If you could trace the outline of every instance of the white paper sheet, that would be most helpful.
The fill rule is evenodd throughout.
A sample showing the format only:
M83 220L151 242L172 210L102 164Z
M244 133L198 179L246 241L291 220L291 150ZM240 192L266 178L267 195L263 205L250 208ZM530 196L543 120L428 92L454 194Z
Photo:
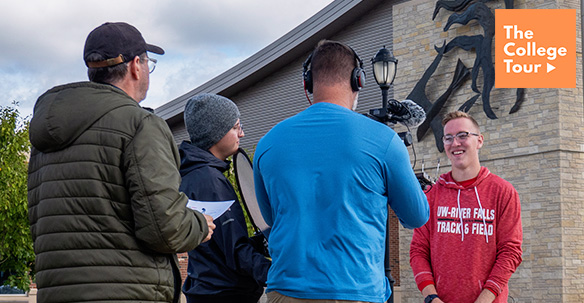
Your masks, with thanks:
M222 215L236 200L220 201L201 201L193 200L189 199L187 205L188 208L195 210L212 217L215 219Z

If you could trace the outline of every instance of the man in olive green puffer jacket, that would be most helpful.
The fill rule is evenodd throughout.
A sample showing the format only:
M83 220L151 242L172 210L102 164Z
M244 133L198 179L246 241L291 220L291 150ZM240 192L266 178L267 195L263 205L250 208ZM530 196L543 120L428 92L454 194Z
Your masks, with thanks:
M156 63L147 56L147 51L159 54L165 53L161 48L146 43L137 29L127 23L105 23L90 33L85 44L84 56L91 82L80 82L55 87L38 98L30 125L31 153L28 186L29 216L36 257L37 302L178 302L181 283L176 253L192 250L203 241L210 239L214 226L210 217L186 208L187 198L180 192L179 155L171 133L165 121L140 107L137 103L145 98L149 83L149 63Z

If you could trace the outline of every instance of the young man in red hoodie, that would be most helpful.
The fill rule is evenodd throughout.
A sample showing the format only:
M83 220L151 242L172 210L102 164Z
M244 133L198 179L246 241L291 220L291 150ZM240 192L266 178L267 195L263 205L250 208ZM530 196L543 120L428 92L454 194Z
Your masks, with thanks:
M478 153L483 144L484 139L477 122L467 113L456 111L446 115L443 121L444 131L443 141L446 153L452 164L452 170L440 176L439 180L426 193L430 209L430 218L424 226L414 230L410 251L410 262L417 285L425 298L425 303L455 302L460 303L507 302L508 292L508 280L522 261L522 232L519 197L517 192L510 183L490 172L487 168L480 165Z

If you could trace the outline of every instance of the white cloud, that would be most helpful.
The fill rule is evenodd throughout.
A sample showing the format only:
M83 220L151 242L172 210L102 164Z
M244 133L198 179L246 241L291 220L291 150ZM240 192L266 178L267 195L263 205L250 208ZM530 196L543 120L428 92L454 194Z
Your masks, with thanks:
M87 1L55 0L21 0L17 1L4 1L0 6L0 41L3 41L0 59L0 106L11 105L14 99L20 103L19 109L22 115L31 115L34 104L39 95L53 86L88 79L82 57L84 43L89 31L107 21L123 21L134 25L141 31L147 42L163 47L167 53L162 56L156 56L159 62L155 72L151 76L151 84L147 99L142 102L143 106L157 107L195 88L237 64L285 34L329 4L333 0L293 0L289 1L255 0L242 1L238 0L178 0L174 1L162 0L141 1L137 0L105 0L95 3Z
M198 57L181 58L169 60L163 56L157 65L155 72L151 74L150 83L150 87L147 98L140 103L143 106L155 108L186 93L211 79L245 59L245 57L231 57L227 58L213 54L204 54Z

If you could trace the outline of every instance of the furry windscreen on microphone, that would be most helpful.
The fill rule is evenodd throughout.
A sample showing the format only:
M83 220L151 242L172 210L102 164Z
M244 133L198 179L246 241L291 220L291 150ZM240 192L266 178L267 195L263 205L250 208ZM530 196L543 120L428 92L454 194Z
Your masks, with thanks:
M402 124L410 128L415 128L422 124L426 118L426 114L423 108L412 100L407 99L400 102L407 110L409 113L409 117L406 118L399 121Z

